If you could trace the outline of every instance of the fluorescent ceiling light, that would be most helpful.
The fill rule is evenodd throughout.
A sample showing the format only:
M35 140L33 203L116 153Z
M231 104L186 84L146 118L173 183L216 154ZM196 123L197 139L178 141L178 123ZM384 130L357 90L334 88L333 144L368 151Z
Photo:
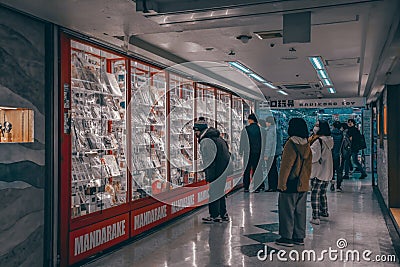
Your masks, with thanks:
M321 79L328 79L328 77L325 70L317 70L317 72Z
M258 75L254 73L250 73L252 74L249 74L249 76L262 83L266 82L263 78Z
M271 83L267 82L264 82L263 84L273 89L279 89Z
M323 69L324 69L324 67L322 63L322 61L320 57L311 57L309 58L313 66L316 70Z
M286 92L282 90L278 90L278 92L284 95L288 95L288 93L286 93Z
M326 86L332 86L333 85L329 79L322 79L323 84Z
M327 89L329 90L328 91L332 94L336 93L336 90L332 87Z
M247 74L252 73L250 70L241 64L235 61L232 61L228 62L231 66L236 68L237 69L238 69L243 72Z

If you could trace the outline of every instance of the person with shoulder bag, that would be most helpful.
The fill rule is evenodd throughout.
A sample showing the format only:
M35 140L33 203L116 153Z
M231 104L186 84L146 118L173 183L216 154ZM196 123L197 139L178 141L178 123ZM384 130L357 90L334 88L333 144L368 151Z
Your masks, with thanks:
M312 216L311 223L316 225L320 224L320 216L325 217L329 217L328 210L328 206L326 193L329 182L332 178L333 174L333 166L332 149L334 144L329 125L327 121L318 120L313 128L314 135L309 138L312 154L312 160L311 183L312 187L311 196Z
M278 181L279 199L278 197L279 220L279 233L281 237L274 242L279 245L290 247L295 244L300 245L304 245L305 232L306 228L306 206L307 192L309 189L309 179L311 172L311 168L312 156L310 146L307 139L308 135L307 123L301 118L292 118L289 122L288 134L290 137L284 147Z

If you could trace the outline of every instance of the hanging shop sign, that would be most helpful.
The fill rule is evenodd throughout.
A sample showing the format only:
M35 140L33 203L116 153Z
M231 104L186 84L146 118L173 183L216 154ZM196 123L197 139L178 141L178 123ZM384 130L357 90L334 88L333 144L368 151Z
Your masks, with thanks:
M269 109L267 108L275 109L288 109L311 108L332 108L355 107L365 107L365 97L360 97L358 98L341 98L319 99L307 99L299 100L283 99L281 100L277 99L264 101L259 103L259 109Z

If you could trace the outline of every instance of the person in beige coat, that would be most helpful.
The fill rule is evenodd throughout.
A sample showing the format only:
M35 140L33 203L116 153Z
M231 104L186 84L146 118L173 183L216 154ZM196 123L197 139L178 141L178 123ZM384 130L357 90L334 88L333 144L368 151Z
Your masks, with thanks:
M278 182L279 197L278 201L279 211L279 234L282 237L275 241L276 244L290 247L294 245L304 245L305 232L306 228L306 206L307 192L309 189L309 180L311 172L312 155L309 143L307 139L308 135L308 131L306 123L302 118L292 118L289 123L288 133L290 137L286 143L283 151L281 165Z
M333 166L332 149L334 144L329 125L327 121L320 120L316 122L313 130L315 134L309 139L312 153L312 164L311 181L312 189L311 194L312 218L310 222L317 225L320 224L320 217L329 217L328 210L328 203L326 194L327 188L333 176Z

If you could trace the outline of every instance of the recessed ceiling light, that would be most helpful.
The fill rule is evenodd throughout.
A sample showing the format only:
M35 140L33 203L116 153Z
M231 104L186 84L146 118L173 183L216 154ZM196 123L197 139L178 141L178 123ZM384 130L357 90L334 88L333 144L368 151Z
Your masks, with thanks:
M252 73L248 75L250 76L256 80L262 83L266 82L263 78L258 75L254 73Z
M231 66L247 74L252 73L252 71L251 71L243 65L240 63L236 61L232 61L228 62Z
M328 91L332 94L336 93L336 92L335 88L331 87L327 89L329 90Z
M289 94L287 93L286 92L282 90L278 90L279 93L287 96Z

